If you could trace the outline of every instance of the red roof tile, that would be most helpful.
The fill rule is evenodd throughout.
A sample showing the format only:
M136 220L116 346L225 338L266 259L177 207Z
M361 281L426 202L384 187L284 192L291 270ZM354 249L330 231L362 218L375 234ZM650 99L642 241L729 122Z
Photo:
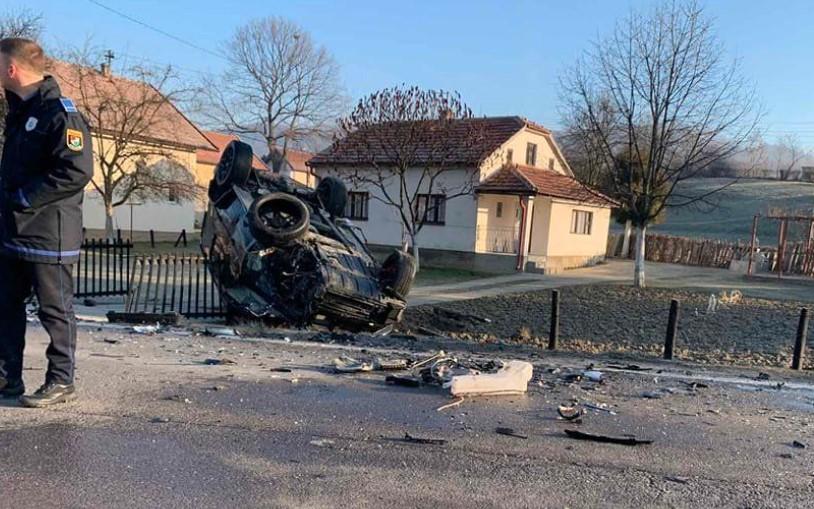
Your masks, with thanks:
M87 107L97 111L102 102L112 97L119 97L134 102L143 102L147 100L158 103L155 98L160 98L159 91L146 83L129 79L116 75L106 76L95 70L56 60L50 62L48 72L56 78L63 95L73 99L80 111ZM198 128L169 101L163 101L155 112L155 118L139 137L149 141L163 142L198 148L213 148ZM126 114L121 111L111 111L106 115L102 115L102 121L110 127L94 125L94 115L84 112L94 131L113 132L118 128L119 118ZM125 108L111 108L115 110Z
M490 176L475 189L479 193L542 195L596 205L612 207L616 204L612 199L570 177L551 170L520 165L505 165Z
M460 152L447 157L446 164L458 163L463 164L479 164L481 160L495 151L521 129L528 127L549 134L549 130L518 116L462 119L454 120L451 128L445 129L444 133L449 137L462 139ZM396 145L392 140L409 135L409 124L404 122L395 122L387 124L381 124L372 129L353 132L326 149L315 155L309 162L309 166L350 165L370 162L371 155L364 151L376 150L372 157L376 162L384 164L391 162L392 154L388 154L381 146ZM416 163L434 162L428 160L432 155L432 148L417 146L411 150L416 154ZM462 141L475 130L482 139L478 146Z
M238 136L230 134L225 134L212 131L202 131L203 134L218 150L206 149L197 149L196 154L198 163L216 165L219 161L221 155L226 146L233 140L239 140ZM254 169L267 170L267 167L257 155L253 155L253 161L252 166Z

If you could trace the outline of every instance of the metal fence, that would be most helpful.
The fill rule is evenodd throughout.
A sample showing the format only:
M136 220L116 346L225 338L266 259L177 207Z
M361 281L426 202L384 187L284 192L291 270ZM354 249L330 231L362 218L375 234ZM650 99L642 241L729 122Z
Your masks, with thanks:
M204 256L165 255L157 256L135 257L133 265L128 294L125 303L125 312L130 313L165 313L176 312L189 318L221 317L225 315L217 285L209 273L209 259Z
M130 240L114 239L85 239L81 246L79 259L75 267L75 296L80 297L126 295L129 291L131 252L133 245Z

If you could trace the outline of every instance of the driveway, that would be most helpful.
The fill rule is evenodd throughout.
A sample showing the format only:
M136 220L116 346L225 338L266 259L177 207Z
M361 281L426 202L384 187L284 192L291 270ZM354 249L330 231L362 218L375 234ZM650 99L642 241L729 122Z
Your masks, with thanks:
M604 284L628 284L632 282L633 262L629 260L611 260L596 266L565 271L559 274L548 275L528 273L515 274L451 284L414 288L408 299L410 305L436 304L445 302L579 285ZM814 281L798 278L777 278L773 276L764 276L747 279L744 275L724 269L709 268L650 262L646 265L647 285L653 287L715 292L738 289L746 296L771 299L809 301L814 301Z

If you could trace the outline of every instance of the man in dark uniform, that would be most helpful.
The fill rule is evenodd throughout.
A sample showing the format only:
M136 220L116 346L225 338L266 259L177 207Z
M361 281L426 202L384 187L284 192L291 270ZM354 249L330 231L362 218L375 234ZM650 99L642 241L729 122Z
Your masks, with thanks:
M75 399L74 382L76 327L73 305L72 265L78 260L82 234L82 205L84 189L94 174L89 130L86 122L70 99L61 96L59 86L53 77L45 76L46 58L41 47L33 41L20 38L0 39L0 81L9 107L0 170L0 397L19 397L25 393L22 376L26 321L25 302L33 289L39 304L39 319L51 338L46 352L48 364L44 385L34 393L20 398L23 406L40 407Z

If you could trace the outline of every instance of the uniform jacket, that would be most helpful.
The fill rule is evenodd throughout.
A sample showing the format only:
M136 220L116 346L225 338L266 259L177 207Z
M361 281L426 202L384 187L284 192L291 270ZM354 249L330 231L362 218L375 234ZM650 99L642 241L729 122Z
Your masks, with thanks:
M47 76L33 96L25 101L11 91L5 91L9 112L6 120L5 139L0 168L0 249L4 254L33 262L56 263L72 263L77 261L82 240L82 208L84 189L93 175L92 147L88 125L71 100L61 97L59 86L53 77Z

